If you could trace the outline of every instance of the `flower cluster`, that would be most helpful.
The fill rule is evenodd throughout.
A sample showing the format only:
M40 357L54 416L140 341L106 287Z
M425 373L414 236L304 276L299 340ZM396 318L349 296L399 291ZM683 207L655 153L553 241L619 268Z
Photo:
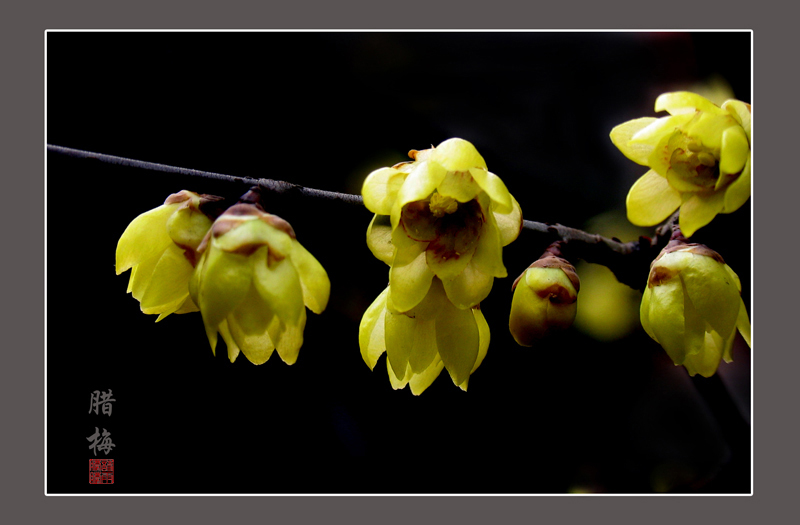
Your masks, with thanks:
M516 239L522 226L521 208L499 177L488 171L485 161L470 142L458 138L448 140L429 150L409 152L413 161L374 171L365 180L362 191L365 206L375 214L367 230L367 244L374 255L390 266L389 285L364 315L360 328L361 352L371 369L385 350L394 389L410 383L413 393L420 394L446 367L455 384L466 390L468 377L479 365L488 346L489 331L478 304L490 293L494 278L508 276L502 261L502 247Z
M200 311L211 347L215 352L218 332L226 343L229 359L233 362L241 351L253 364L264 364L276 349L283 362L294 364L301 346L306 319L305 306L319 314L326 308L331 285L324 267L298 242L291 226L279 217L266 213L257 204L241 203L230 207L214 221L199 210L203 203L218 199L183 191L169 197L164 205L139 216L129 225L119 242L117 252L117 274L133 267L129 288L145 313L160 314L158 320L170 314Z
M642 226L651 226L661 222L680 207L680 228L688 238L698 229L706 225L719 213L730 213L741 207L751 195L751 106L738 100L728 100L720 107L699 95L687 92L662 93L656 100L655 111L667 111L671 116L659 118L646 117L633 120L617 126L611 131L611 140L628 159L651 168L631 188L627 197L628 218L632 223Z
M359 328L359 344L363 360L372 370L384 352L391 386L420 395L446 368L454 384L464 390L487 354L491 332L479 305L492 290L494 279L507 277L501 250L518 237L523 224L520 206L470 142L455 137L427 150L408 152L411 160L371 172L362 184L363 203L374 215L367 229L366 243L375 257L389 265L388 286L364 313ZM628 158L652 168L633 185L627 199L629 220L638 225L656 225L680 207L680 227L651 267L640 309L640 320L646 332L664 348L676 365L684 365L691 375L713 376L722 359L729 360L737 329L750 345L750 325L738 278L717 253L699 244L688 244L681 231L690 235L720 214L740 208L750 196L751 158L750 105L731 99L720 107L695 94L681 92L664 94L656 100L656 111L668 110L670 117L637 119L615 127L610 138ZM325 269L298 241L289 223L262 210L256 188L220 215L216 208L221 198L184 191L171 195L164 204L133 219L119 240L116 255L116 274L132 269L128 289L146 314L158 314L157 322L170 314L200 311L208 339L214 353L221 334L232 362L241 351L251 363L264 364L276 350L283 362L294 364L303 341L307 309L320 314L327 306L331 285ZM563 240L555 242L514 282L508 329L523 347L571 325L575 319L580 281L574 267L560 255Z
M744 303L740 296L741 286L738 276L723 260L719 254L703 245L672 241L652 263L640 310L641 323L648 335L662 346L676 366L683 365L692 376L698 373L706 377L713 376L723 358L728 363L732 360L731 350L737 329L750 346L750 324Z

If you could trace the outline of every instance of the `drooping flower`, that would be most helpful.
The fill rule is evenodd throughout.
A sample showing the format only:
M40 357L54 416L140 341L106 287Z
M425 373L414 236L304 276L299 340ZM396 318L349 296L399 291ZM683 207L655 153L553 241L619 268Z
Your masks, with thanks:
M466 309L477 305L489 294L495 277L505 277L507 273L502 261L502 247L516 239L522 226L521 208L499 177L488 171L484 160L472 144L462 139L454 138L443 142L437 147L422 151L413 150L408 154L414 161L376 170L365 179L362 191L365 206L375 214L367 233L368 246L376 257L390 265L391 307L400 312L410 311L426 297L435 276L441 280L447 297L457 308Z
M671 116L659 118L646 117L632 120L617 126L611 131L611 140L627 158L651 168L630 189L626 201L629 221L640 226L651 226L660 223L680 207L680 228L688 238L698 229L706 225L719 213L730 213L741 207L751 195L751 105L737 100L728 100L720 107L699 95L687 92L662 93L656 100L655 111L667 111Z
M574 267L565 259L545 253L545 255L533 263L515 282L513 286L514 291L509 319L509 328L516 342L523 346L532 346L534 342L556 332L565 330L571 326L575 318L577 310L577 298L580 287L580 281Z
M302 343L306 317L305 307L319 314L326 308L331 285L324 267L298 242L291 226L281 218L264 212L255 204L238 204L231 207L216 220L198 249L200 260L190 283L191 296L199 307L211 348L215 351L219 332L227 346L229 359L233 362L241 350L252 363L261 364L267 361L276 348L283 361L291 365L296 361Z
M671 242L652 263L640 310L641 323L648 335L662 346L675 364L685 366L690 375L700 374L708 378L715 373L722 359L729 363L732 359L731 350L737 329L750 346L750 324L744 303L740 295L741 285L738 276L723 260L719 254L703 245Z
M116 251L116 275L132 269L127 291L141 303L141 310L146 314L158 314L157 322L170 314L193 312L199 310L189 295L188 284L197 260L196 250L212 224L212 220L200 209L220 198L183 190L168 197L163 205L139 215L129 224L119 240Z
M441 280L434 277L426 295L414 308L406 312L392 310L390 297L393 292L390 285L384 290L366 311L360 324L359 341L362 357L370 369L374 369L379 357L386 352L389 378L394 389L401 389L408 385L414 395L419 395L432 384L445 367L454 383L466 392L470 375L479 367L488 350L490 334L488 325L479 307L460 309L454 306L447 297Z

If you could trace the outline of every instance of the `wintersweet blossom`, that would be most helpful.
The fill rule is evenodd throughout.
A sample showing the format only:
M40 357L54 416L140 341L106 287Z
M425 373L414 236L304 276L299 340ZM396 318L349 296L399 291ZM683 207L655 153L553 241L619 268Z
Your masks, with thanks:
M219 198L183 190L168 197L163 205L139 215L127 227L118 242L116 252L116 275L131 269L128 291L140 302L141 310L146 314L158 314L157 322L173 313L187 313L199 310L189 295L188 284L196 263L197 255L196 250L212 224L212 219L200 210L202 206Z
M750 324L746 309L740 294L741 286L739 278L717 253L703 245L675 243L671 242L651 265L647 287L644 292L640 310L641 323L648 335L661 345L676 365L683 365L692 376L698 373L706 377L713 376L723 358L728 363L732 360L731 350L737 329L750 346Z
M684 235L689 237L698 229L706 225L719 213L730 213L740 208L751 195L751 105L737 100L728 100L720 107L701 96L690 92L664 93L656 99L655 111L667 111L671 116L659 118L646 117L632 120L617 126L611 132L611 140L628 159L651 168L630 189L626 201L629 221L640 226L650 226L660 223L680 207L680 226Z
M374 171L365 180L362 190L365 206L375 214L367 230L367 244L374 255L390 266L389 285L364 314L360 325L359 338L363 360L373 370L379 356L385 352L391 385L397 390L408 385L416 396L424 391L445 367L456 385L466 391L470 375L479 367L487 352L490 334L479 304L490 292L495 277L505 277L507 273L502 261L502 247L516 239L522 227L521 208L499 177L488 171L485 162L473 145L454 137L429 150L409 152L412 161Z
M365 180L362 191L365 206L375 214L367 233L368 246L376 257L391 266L389 277L392 307L398 311L411 311L426 295L435 277L440 279L447 297L456 307L464 309L478 305L490 292L494 278L508 276L502 261L502 247L516 239L522 226L522 215L519 205L500 178L487 170L486 163L472 144L454 137L429 150L409 152L413 161L374 171Z
M285 220L264 212L255 204L238 204L231 207L216 220L197 250L200 259L190 283L191 296L199 307L212 351L216 349L219 331L227 346L229 360L234 361L240 351L254 364L264 364L276 349L282 360L291 366L296 360L302 343L306 317L305 307L320 314L326 307L330 291L329 277L323 267L296 239L295 232Z

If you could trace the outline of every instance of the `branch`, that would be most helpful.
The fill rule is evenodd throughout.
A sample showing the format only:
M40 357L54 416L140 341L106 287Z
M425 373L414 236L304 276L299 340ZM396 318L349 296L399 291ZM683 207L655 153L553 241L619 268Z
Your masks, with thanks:
M171 166L110 155L86 151L47 144L47 151L77 158L97 160L104 163L173 174L193 176L243 184L249 186L258 186L267 191L281 195L290 193L299 194L306 197L318 198L341 201L350 204L363 205L362 196L308 188L287 182L277 180L236 176Z
M641 290L645 281L642 274L668 241L671 234L671 227L677 218L677 213L659 229L653 239L642 237L637 241L624 243L614 238L610 239L558 224L553 225L527 220L523 220L523 230L538 236L547 244L562 240L562 251L567 259L581 259L606 266L614 273L619 281L635 289ZM47 144L47 151L75 158L90 159L110 164L166 173L206 178L250 186L257 186L262 190L281 195L300 195L305 197L337 201L352 205L363 206L362 196L309 188L284 181L260 178L243 177L184 168Z
M625 243L615 238L608 238L558 224L552 225L525 220L522 229L534 232L546 243L561 242L560 251L567 260L581 259L606 266L612 271L620 282L641 291L646 283L645 276L650 264L669 241L679 216L677 212L657 229L653 238L641 237L636 241Z

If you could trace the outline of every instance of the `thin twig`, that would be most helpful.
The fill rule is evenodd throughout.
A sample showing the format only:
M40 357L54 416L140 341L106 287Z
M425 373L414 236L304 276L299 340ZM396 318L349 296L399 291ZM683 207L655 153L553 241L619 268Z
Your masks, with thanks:
M258 184L258 179L234 176L179 167L109 155L48 144L47 151L62 154L70 157L97 160L101 162L116 165L174 174L202 177L229 182L235 182L250 185L254 185Z
M47 151L52 152L76 158L91 159L110 164L173 174L193 176L238 183L250 186L259 186L268 191L278 194L296 193L306 197L321 198L341 201L350 204L363 205L362 196L308 188L283 181L260 178L243 177L191 169L97 153L47 144Z

